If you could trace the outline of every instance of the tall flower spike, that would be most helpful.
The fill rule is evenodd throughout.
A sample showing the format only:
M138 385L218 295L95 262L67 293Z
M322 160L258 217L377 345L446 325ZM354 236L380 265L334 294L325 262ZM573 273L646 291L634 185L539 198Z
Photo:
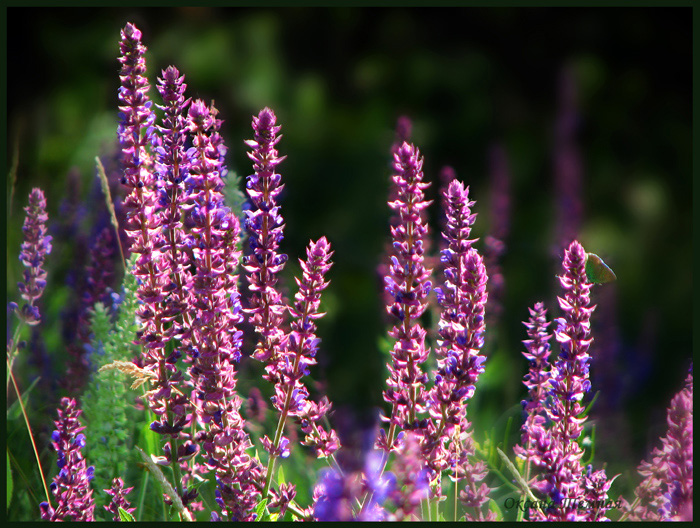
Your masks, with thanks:
M85 436L80 432L85 428L81 425L79 418L82 411L78 409L76 401L71 398L63 398L58 409L59 418L55 423L57 428L52 435L52 444L58 455L57 464L60 470L50 487L57 501L57 505L55 509L48 503L43 501L40 506L42 520L57 521L94 521L94 501L90 484L94 471L93 466L88 467L81 451L86 442Z
M152 103L149 98L148 93L150 86L146 77L145 48L141 41L142 34L133 24L128 23L122 31L120 45L121 55L118 60L122 65L120 76L121 85L119 90L120 112L121 121L118 127L118 134L122 152L123 163L125 167L124 176L126 180L121 182L130 187L153 185L153 175L151 170L153 161L147 149L153 140L153 125L156 117L151 109Z
M543 303L539 302L529 309L530 317L524 324L527 329L528 340L523 341L526 350L523 354L530 364L529 372L525 375L524 383L528 390L528 399L522 401L523 409L526 414L525 422L522 427L521 445L515 445L515 452L526 460L530 458L530 448L533 442L531 435L533 427L544 426L547 418L545 402L549 388L550 366L549 359L551 334L546 334L549 323L546 318L546 310ZM529 463L526 470L526 480L529 480Z
M426 361L429 351L425 345L426 332L417 321L427 307L427 297L431 289L429 278L431 270L424 268L424 249L423 240L427 232L427 227L423 221L421 213L431 202L424 200L424 189L430 185L423 182L422 159L417 148L404 142L395 156L394 168L397 173L391 178L395 186L397 199L388 205L400 215L400 225L391 228L394 252L391 258L389 273L385 278L385 289L391 296L391 302L386 309L398 322L388 334L396 340L391 356L387 389L383 394L385 401L392 404L391 423L388 438L380 435L379 447L388 450L392 449L397 428L414 429L420 426L418 417L425 407L425 386L428 380L427 376L421 369L421 364Z
M548 520L596 520L601 512L596 510L586 511L577 510L575 502L585 495L584 471L581 462L583 452L577 441L583 429L585 417L581 417L585 409L582 403L583 398L590 389L589 371L590 359L588 352L592 339L590 335L590 318L595 306L590 306L590 289L592 285L588 280L585 272L586 252L579 242L573 241L565 252L563 264L564 272L559 278L565 294L558 299L565 316L556 320L557 326L555 337L560 347L560 353L552 371L550 382L552 402L546 411L553 424L551 431L534 428L531 432L535 445L532 461L543 469L541 479L535 484L536 488L547 496L554 506L545 514ZM595 481L602 481L604 474L596 472Z
M277 165L286 157L279 157L275 146L282 137L277 135L281 127L276 124L276 117L273 111L266 107L259 112L258 116L253 118L254 139L245 142L253 150L247 154L253 161L254 173L248 177L246 186L253 208L247 212L246 227L249 234L249 242L252 254L245 257L244 264L251 293L248 310L249 318L259 336L259 342L252 357L268 364L266 378L273 382L277 381L274 374L274 365L277 361L277 355L284 345L285 334L282 328L286 308L281 293L276 289L277 277L287 260L287 255L278 252L283 235L284 223L277 200L284 186L281 182L281 175L275 172Z
M162 449L172 465L177 490L180 490L179 459L193 455L194 446L183 431L190 424L191 414L186 413L188 402L178 387L183 379L177 364L181 352L177 349L170 351L166 347L173 337L172 319L179 314L169 302L173 282L171 278L172 260L167 258L168 244L163 234L163 212L172 213L171 207L166 209L168 192L158 192L157 170L177 158L178 153L164 152L174 146L172 134L172 112L166 112L165 139L154 137L155 114L148 93L149 85L146 78L145 47L141 42L141 32L132 24L127 24L121 33L121 85L119 93L121 122L118 129L124 175L121 181L130 191L123 204L128 211L124 227L131 241L130 251L139 255L131 272L140 280L137 295L141 303L136 312L143 325L137 334L139 343L143 346L143 367L156 374L152 389L146 393L146 401L156 417L150 428L168 439ZM174 87L172 91L164 90L168 99L178 99L178 88ZM176 86L180 80L172 71L165 77ZM160 162L157 166L150 151L152 145L158 152ZM173 217L166 217L172 227Z
M165 232L165 243L164 256L170 276L172 295L168 302L170 314L186 316L191 286L191 275L187 270L189 263L189 252L185 245L183 219L183 211L189 211L187 204L187 194L184 183L188 175L190 162L188 154L185 148L187 122L185 113L191 99L185 99L184 94L186 87L183 77L175 67L171 66L162 71L162 77L158 79L158 90L164 102L159 108L165 112L163 124L157 127L162 136L156 149L156 165L159 177L158 203L163 209L163 221L162 226ZM177 316L173 321L168 333L175 335L179 333L183 322ZM186 321L185 327L189 326L189 321Z
M13 304L21 320L32 326L38 324L41 318L36 302L42 295L46 285L46 272L43 267L46 257L51 251L52 247L51 243L52 237L47 234L46 224L48 217L46 210L46 201L43 191L37 187L30 192L28 206L25 207L26 215L23 227L24 241L21 247L20 260L25 267L23 274L24 282L18 283L19 292L25 301L24 305L19 309Z
M430 390L428 409L433 422L430 428L430 443L425 446L429 451L426 458L431 469L438 473L450 467L455 467L456 462L446 449L446 444L460 438L460 432L466 432L468 428L465 405L474 392L474 384L483 370L484 357L477 354L483 343L484 325L483 314L487 296L485 288L487 277L482 258L472 246L473 240L469 238L476 215L471 213L471 207L475 203L469 200L468 187L454 179L443 192L443 202L445 206L446 222L442 235L447 246L441 253L441 259L444 266L444 284L435 290L441 310L438 326L438 345L436 352L438 363L434 387Z
M255 519L253 509L260 497L261 469L258 462L246 453L251 444L239 411L242 402L235 390L236 378L235 363L240 357L241 333L237 328L242 320L239 293L236 286L237 277L233 274L240 256L236 246L240 228L238 220L223 203L220 156L209 135L215 120L204 101L196 100L189 108L188 130L194 135L192 159L187 183L190 187L192 229L189 244L192 248L196 271L193 281L193 305L190 374L194 384L198 418L205 429L197 433L195 440L201 445L206 457L206 467L217 476L216 501L230 521Z
M284 385L293 392L294 388L303 388L300 382L301 377L309 374L308 367L316 363L316 355L320 341L316 334L316 320L326 314L319 312L321 292L330 284L324 277L332 265L330 258L333 254L330 244L324 236L316 242L311 241L307 248L307 260L300 262L303 271L302 280L296 279L299 289L295 297L295 301L290 310L293 320L289 337L289 350L285 356L292 358L293 368L289 369L290 362L280 363L280 369ZM335 430L326 431L321 424L324 417L332 406L325 396L318 405L306 399L300 411L296 414L301 419L302 430L306 435L304 445L313 446L318 457L329 457L339 448L339 441Z
M327 457L338 449L339 443L335 431L326 432L320 423L330 408L330 404L325 398L319 405L308 400L308 390L301 381L303 377L309 375L309 367L316 364L316 356L320 340L316 335L316 320L325 315L319 312L321 293L329 284L324 277L333 264L330 260L332 253L330 245L326 238L322 237L316 242L311 241L307 248L307 259L300 262L303 274L301 279L296 279L299 289L293 306L289 310L294 319L285 350L281 352L274 374L278 380L275 386L275 396L270 400L280 415L273 443L267 437L263 437L263 446L270 454L264 492L269 489L275 459L280 456L284 457L288 456L288 450L282 448L289 442L282 434L288 415L300 418L303 432L307 435L303 443L315 447L318 457Z

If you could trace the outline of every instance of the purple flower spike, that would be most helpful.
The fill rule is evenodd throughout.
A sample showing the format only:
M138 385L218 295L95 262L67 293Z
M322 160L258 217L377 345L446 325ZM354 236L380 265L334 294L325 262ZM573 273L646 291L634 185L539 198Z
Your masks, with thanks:
M531 431L536 425L543 426L547 418L545 403L547 397L550 374L549 370L550 366L549 359L551 334L546 334L549 323L546 318L546 310L543 303L535 303L534 308L529 309L530 315L529 321L524 323L527 329L527 334L530 339L523 341L526 350L523 354L530 364L529 373L525 375L524 384L528 388L529 399L522 402L524 410L527 415L522 431L521 446L515 446L515 453L528 460L531 455L529 449L532 444Z
M253 355L255 359L274 365L277 360L277 355L284 345L285 335L282 327L286 308L281 294L275 289L277 277L287 260L287 255L278 253L279 245L283 237L284 224L277 201L284 186L280 182L282 177L274 170L285 157L279 157L275 146L282 137L277 135L281 127L276 124L276 117L273 111L266 107L253 119L254 139L245 143L254 150L248 153L253 162L254 173L248 177L246 186L253 208L247 214L246 227L249 234L252 254L243 259L251 293L249 313L251 322L260 336L260 340ZM267 372L266 378L275 383L274 373Z
M645 478L636 489L635 494L639 501L633 512L627 503L626 508L630 513L630 520L643 521L692 521L693 505L693 377L692 372L687 377L685 387L672 399L667 415L668 430L666 436L661 439L662 446L654 449L652 453L651 462L643 461L637 470Z
M385 278L385 287L391 298L386 310L397 319L397 323L390 332L390 336L396 340L391 354L392 358L389 368L388 389L383 392L384 400L392 404L391 426L389 436L382 448L392 449L397 427L412 429L418 426L418 413L425 405L425 386L429 380L419 366L427 360L429 350L425 345L426 332L417 321L427 307L427 297L431 289L430 276L431 270L424 268L424 247L423 240L427 233L427 227L423 220L421 213L431 202L424 200L424 189L430 185L423 182L422 159L417 148L404 142L395 156L394 168L396 173L392 178L397 198L388 205L399 214L400 224L391 228L394 249L388 274Z
M229 521L254 519L254 508L260 497L259 486L261 471L258 461L246 453L251 444L239 411L242 402L235 390L236 380L235 362L240 358L241 337L237 328L242 320L240 301L235 272L240 256L236 247L240 230L238 219L224 206L221 157L218 150L211 140L210 133L215 121L211 111L200 99L190 106L188 129L194 136L189 177L192 228L189 235L188 244L192 249L196 271L193 281L193 305L190 353L192 364L189 371L194 383L198 418L205 428L194 437L205 453L207 469L215 472L217 478L216 501Z
M158 81L158 90L164 102L159 108L165 112L162 126L157 127L162 136L156 149L156 166L159 178L158 200L163 209L163 218L162 223L166 240L164 254L172 283L173 293L169 309L175 314L186 312L191 288L191 275L186 270L189 264L188 253L184 246L184 232L182 212L188 210L185 183L189 173L190 159L185 149L187 121L186 111L191 100L184 97L186 86L184 78L175 67L171 66L162 72L162 76ZM174 317L169 333L174 334L178 333L180 322Z
M451 468L455 471L454 479L459 480L468 474L474 478L470 482L475 485L464 493L477 492L476 484L484 477L485 473L475 471L467 457L474 454L469 432L470 423L466 420L466 404L474 393L476 381L484 369L485 357L479 354L484 340L484 313L487 296L486 290L487 276L482 258L472 246L473 241L469 237L476 215L471 213L473 202L469 200L468 189L460 181L452 180L443 193L446 221L443 236L447 247L442 251L445 281L441 287L436 288L436 294L442 311L438 327L439 336L436 351L438 363L434 386L429 393L428 408L431 418L424 447L429 468L436 474ZM481 504L481 500L470 496L464 501Z
M175 145L177 140L172 137L176 118L168 105L163 130L166 138L162 141L154 136L155 114L152 110L152 103L147 94L149 87L146 77L145 48L141 42L141 32L134 26L128 23L122 32L120 63L122 67L120 74L121 85L119 94L121 123L118 130L124 175L121 181L130 191L123 204L127 211L125 230L131 241L130 251L139 255L132 273L140 279L137 295L141 303L136 312L143 324L138 334L139 341L143 348L143 367L157 373L155 388L147 393L148 405L158 418L151 425L151 429L163 435L178 435L188 426L187 399L172 390L182 377L166 346L176 329L171 323L177 312L168 306L170 302L172 259L166 258L167 243L163 231L164 211L169 227L173 227L172 209L163 207L167 202L157 187L164 182L156 180L157 169L161 170L180 159ZM167 87L161 90L167 100L179 100L180 88L176 87L181 81L175 70L165 74ZM159 162L155 165L150 146L155 146Z
M309 374L308 367L316 363L315 356L320 340L315 336L316 326L315 321L324 315L319 310L321 292L330 284L325 279L325 275L332 265L330 261L332 252L327 239L323 237L316 242L311 241L307 248L307 261L300 261L303 272L302 280L296 279L299 289L295 297L295 304L289 309L294 319L285 350L278 352L278 362L267 367L272 377L278 380L275 385L275 395L271 400L279 415L277 433L274 442L264 438L263 446L270 455L264 493L269 490L275 458L289 456L288 440L280 436L288 416L298 417L306 437L302 444L315 447L318 457L328 457L338 449L339 442L335 431L325 431L320 422L330 409L331 405L325 397L318 405L308 400L309 392L300 379Z
M121 521L119 510L120 507L131 514L135 511L135 508L131 507L129 502L126 497L133 489L133 487L125 488L122 479L117 477L113 479L112 486L110 489L103 490L109 495L113 497L112 498L109 505L103 507L113 514L113 521L117 522Z
M316 320L326 314L319 312L321 292L330 284L325 279L325 275L333 265L330 259L333 253L327 238L323 237L316 242L311 241L307 248L307 260L300 262L303 271L302 280L296 279L299 287L293 307L289 309L293 319L287 350L284 354L285 361L281 361L279 365L280 381L278 385L294 396L295 392L308 396L307 392L300 381L302 377L309 374L308 367L317 363L315 358L320 340L316 335ZM312 403L305 397L303 401L298 403L298 411L289 413L301 418L303 425L302 429L306 436L303 444L314 447L318 457L328 457L339 448L339 441L335 430L326 431L320 423L332 406L325 397L319 404Z
M534 487L547 496L556 506L543 514L538 512L533 520L597 520L602 513L593 509L584 511L576 509L577 502L587 493L586 488L594 488L604 495L607 491L604 472L598 472L586 480L581 462L583 451L576 441L581 434L586 417L581 417L585 409L582 403L583 398L590 389L589 370L590 358L588 351L592 340L590 336L590 318L595 306L590 306L590 290L592 286L585 273L586 252L579 242L573 241L565 252L563 264L564 272L559 278L565 296L557 298L565 316L556 320L557 326L555 337L560 346L560 354L551 372L549 394L553 401L547 409L548 418L552 421L552 429L547 431L540 423L530 426L529 435L534 443L531 453L531 461L543 470L541 477Z
M121 85L119 90L120 112L121 121L118 127L118 134L122 150L122 156L125 170L123 183L132 189L140 184L148 186L153 185L153 175L151 171L152 159L146 148L153 142L153 125L156 117L151 108L152 104L147 93L150 87L146 76L145 47L141 42L141 32L129 22L121 32L120 50L121 54L118 60L122 65L120 76Z
M42 295L46 285L46 272L43 268L46 256L51 252L52 247L51 243L52 237L47 234L46 224L48 217L46 210L46 201L43 191L35 187L30 193L28 206L25 207L26 215L23 227L24 241L21 247L20 260L26 268L23 273L24 282L17 283L20 293L25 302L21 309L16 309L19 317L27 324L33 326L40 322L40 313L35 303Z
M82 453L82 448L85 444L85 437L80 433L84 428L80 423L79 418L82 411L78 409L76 401L71 398L63 398L58 409L59 419L54 422L57 428L52 435L52 444L58 455L58 462L59 472L50 486L53 494L57 501L57 505L55 509L45 501L40 504L41 516L43 520L56 521L94 521L94 501L90 484L94 471L94 467L88 467Z

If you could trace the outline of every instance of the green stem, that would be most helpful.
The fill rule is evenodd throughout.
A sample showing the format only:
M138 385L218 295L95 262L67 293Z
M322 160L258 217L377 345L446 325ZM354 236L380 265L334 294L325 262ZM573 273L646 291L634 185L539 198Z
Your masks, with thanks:
M44 489L49 505L51 504L50 497L48 489L43 472L34 438L25 408L21 396L19 389L11 369L9 357L7 361L8 371L8 376L12 381L25 422L35 456Z

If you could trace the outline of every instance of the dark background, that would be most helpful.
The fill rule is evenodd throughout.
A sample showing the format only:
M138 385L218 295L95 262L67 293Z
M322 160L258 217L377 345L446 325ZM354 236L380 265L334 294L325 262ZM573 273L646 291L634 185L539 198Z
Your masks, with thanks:
M564 70L571 71L577 87L584 218L580 238L586 249L602 256L618 274L616 283L595 288L593 389L602 391L593 412L599 426L597 459L629 472L665 431L665 407L682 385L691 359L692 268L691 251L691 75L692 13L690 8L533 8L135 9L8 9L8 167L18 146L17 180L8 222L8 291L11 298L20 273L17 258L26 196L33 185L46 190L50 217L55 219L69 170L76 168L83 182L82 198L87 198L95 177L94 156L112 153L116 134L119 30L130 20L144 32L151 86L162 68L174 63L186 76L189 96L215 100L223 118L229 169L245 177L251 170L243 140L251 138L250 117L268 104L275 110L284 135L277 149L289 158L279 167L286 186L281 209L287 225L282 249L291 257L284 280L290 289L307 241L326 235L336 249L323 306L329 315L320 321L321 367L315 377L327 380L326 390L336 405L366 409L380 404L386 376L385 325L376 270L388 236L389 151L397 118L405 114L413 120L413 140L425 156L425 178L434 182L427 195L437 198L439 168L449 163L470 188L478 215L473 234L483 238L491 229L488 152L499 142L507 152L511 181L511 228L502 262L506 287L503 316L497 326L488 328L487 365L469 414L478 431L504 429L506 417L514 417L517 430L526 363L521 354L527 308L543 299L552 318L560 315L556 306L558 261L552 254L556 201L552 161L559 81ZM58 297L73 257L68 249L53 249L47 295ZM45 330L49 353L61 354L58 330ZM433 226L437 226L438 210L432 207ZM605 371L596 368L605 353Z

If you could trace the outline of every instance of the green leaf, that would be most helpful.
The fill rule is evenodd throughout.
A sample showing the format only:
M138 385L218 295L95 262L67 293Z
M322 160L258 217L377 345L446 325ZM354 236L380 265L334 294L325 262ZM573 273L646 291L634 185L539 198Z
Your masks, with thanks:
M256 516L256 521L259 522L265 521L269 521L270 517L267 511L266 506L268 502L267 498L261 500L261 502L257 505L255 510Z
M133 516L127 511L122 508L123 507L118 507L119 517L120 517L120 521L125 522L135 522L135 520Z
M589 281L594 284L601 284L611 282L616 280L616 276L610 267L606 265L604 261L597 255L592 253L588 253L586 258L585 269L586 274Z
M277 481L279 485L285 484L285 478L284 471L282 465L280 465L278 472Z
M10 464L9 451L6 452L7 460L7 509L9 509L10 504L12 496L13 489L13 485L12 474Z

